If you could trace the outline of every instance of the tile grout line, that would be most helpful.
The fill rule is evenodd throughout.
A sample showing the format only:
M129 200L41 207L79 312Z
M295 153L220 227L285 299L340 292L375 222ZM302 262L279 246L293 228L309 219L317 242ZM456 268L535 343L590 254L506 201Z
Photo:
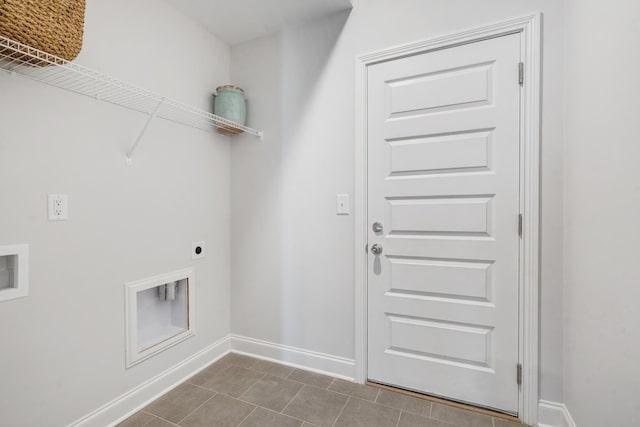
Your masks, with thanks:
M240 397L241 396L252 388L257 384L267 375L263 372L255 371L249 367L243 369L246 369L262 374L262 376L255 381L248 389L243 392L240 396L236 397L219 392L215 390L208 389L204 387L197 384L188 383L194 386L208 391L213 392L213 396L204 401L201 405L196 408L183 417L179 422L180 423L192 414L203 406L209 401L215 397L219 394L238 400L238 401L250 404L254 406L253 410L239 423L243 423L259 406L245 400L241 400ZM242 366L234 365L232 362L228 365L243 368ZM211 366L215 365L217 362L211 365ZM255 365L255 362L254 362L251 366Z
M404 406L402 408L394 406L392 406L388 404L381 403L377 401L374 401L375 404L382 406L386 408L399 410L402 411L409 412L415 414L414 412L404 410L403 408ZM429 417L424 417L427 418ZM419 415L418 413L417 415Z
M312 387L313 387L317 389L322 390L341 395L343 396L356 398L362 400L367 401L367 399L363 399L356 396L351 395L351 394L333 390L331 390L327 388L323 388L316 386L308 384L304 384Z
M170 422L171 424L175 424L171 422L150 412L146 411L143 409L138 412L141 412L152 416L152 418L147 422L142 425L142 427L146 426L152 422L157 418Z
M298 418L288 415L284 414L273 409L241 398L239 397L235 397L221 393L222 394L228 397L241 402L249 404L253 406L273 412L277 414L281 414L292 418ZM297 396L297 394L293 397ZM286 410L286 405L285 408Z
M433 417L433 412L436 405L438 405L443 408L461 411L468 415L490 418L492 422L491 426L495 427L495 423L504 420L508 422L520 422L525 427L533 427L522 423L519 419L512 420L511 418L496 416L491 415L494 414L501 415L500 411L493 411L489 409L472 405L458 404L457 402L435 397L435 400L430 399L431 396L427 394L423 395L419 393L411 392L408 396L422 400L430 403L430 411L428 416L424 416L417 412L408 411L404 409L402 411L411 413L440 422L449 422ZM381 393L388 392L395 394L408 395L398 391L399 389L391 387L380 388L376 402L380 404L377 400ZM382 405L393 408L395 407L383 404ZM422 398L418 396L425 396Z
M252 404L259 408L275 414L280 415L284 417L293 419L297 421L300 421L302 425L306 421L297 417L285 414L283 414L275 410L268 408L256 404ZM246 402L249 403L251 402Z
M376 404L390 409L400 410L400 411L419 416L423 418L432 419L431 417L431 413L433 406L433 404L430 405L430 409L428 417L417 412L410 411L405 408L404 403L400 407L389 405L391 404L379 403L378 399L380 395L384 390L380 389L379 391L378 389L378 394L375 401L372 402ZM363 399L361 400L365 400L367 399ZM440 420L435 420L438 421Z
M351 396L349 396L349 397L344 404L340 412L334 421L332 425L332 427L336 427L335 426L337 422L340 418L344 411L347 405L351 399Z
M200 405L191 411L182 418L178 423L178 424L183 421L188 417L191 415L216 396L219 394L217 392L213 392L215 393L208 399Z
M169 423L170 424L174 426L175 426L179 425L167 419L155 414L149 413L149 414L153 415L153 417ZM143 427L149 424L154 421L153 419L148 423L144 424L144 426ZM180 421L182 421L181 419Z
M306 386L307 385L303 385L294 396L287 404L284 409L280 412L281 414L286 415L284 412L290 405L298 396Z
M282 415L296 420L302 423L308 422L304 420L291 415L285 414L283 413L286 408L289 404L284 408L282 412L279 412L271 408L266 407L250 401L239 398L241 397L236 397L225 393L219 392L215 392L215 395L221 395L231 399L236 400L254 406L254 410L259 408L273 413ZM290 404L300 391L291 399ZM192 412L196 411L199 407L187 415L187 416L192 414ZM186 417L179 421L181 422L184 421ZM212 396L209 400L216 396ZM204 402L201 406L207 402ZM303 386L300 390L302 390Z
M313 373L314 372L293 368L292 371L285 377L279 377L274 375L272 376L300 384L303 386L294 396L280 413L281 414L306 423L307 421L288 415L284 413L290 405L305 387L312 387L319 390L323 390L343 396L348 398L338 417L340 416L346 407L346 405L351 398L370 402L392 409L396 409L402 411L404 410L395 407L377 402L382 390L378 389L374 400L370 401L367 399L362 398L343 392L330 389L331 385L339 378L326 376L323 377L331 378L331 382L326 387L322 387L296 380L297 379L288 378L297 370ZM241 398L263 378L270 374L248 368L246 368L258 373L263 374L261 378L238 397L227 395L230 397L241 401L273 412L277 412L270 408L265 407L253 402ZM220 394L226 395L224 392ZM431 404L430 409L431 411L432 406ZM285 366L284 364L279 366Z
M236 425L237 426L239 426L245 421L256 411L258 407L256 406L255 405L251 412Z
M330 386L339 378L334 377L324 376L333 380L325 387L321 387L317 385L307 383L294 379L289 378L294 372L297 368L293 368L292 372L285 377L270 374L259 371L253 370L255 372L259 373L263 375L258 382L266 376L269 375L282 379L300 384L304 386L308 386L323 390L329 391L344 396L357 398L363 400L368 401L368 399L358 397L351 394L331 389L330 390ZM376 400L382 390L378 389L376 396L372 402L377 403ZM216 391L214 390L207 389L201 386L198 386L206 390L212 391ZM314 372L301 370L303 371L315 374ZM257 382L250 387L253 388L257 383ZM241 396L245 394L248 390L247 389ZM393 408L393 407L386 405L382 405L389 407ZM285 366L284 364L279 366ZM316 375L322 375L321 373ZM247 401L246 401L248 403L252 403Z
M296 368L280 364L281 363L272 362L267 360L257 359L251 366L251 368L247 368L256 372L263 373L277 377L285 379L289 379L287 378L290 374L294 373L293 372ZM258 370L253 367L254 366L260 361L275 365L291 370L288 374L284 376L276 375L271 372L266 372Z
M284 413L284 412L293 400L295 399L305 386L311 387L320 390L326 391L340 395L348 398L347 401L350 398L361 400L375 404L376 402L369 401L365 399L361 399L355 396L331 390L325 389L315 386L308 384L297 382L299 381L291 380L290 381L303 385L300 389L292 398L281 412L279 412L271 408L266 407L254 402L252 402L240 397L236 397L219 392L217 393L228 397L257 407L262 409L289 417L302 422L302 423L306 422L315 426L314 424L308 422L303 419ZM379 405L392 409L398 409L384 405Z
M250 390L256 386L267 374L262 373L262 376L256 380L257 381L250 386L236 398L239 400L243 396ZM258 371L253 371L256 372Z
M368 401L368 399L358 397L347 392L337 391L329 388L336 383L339 378L326 375L316 374L331 380L326 387L322 387L294 379L290 378L297 370L314 374L314 372L302 369L292 368L290 372L285 376L273 375L271 376L302 385L297 392L280 412L249 401L245 400L244 396L258 384L262 379L272 374L251 368L257 364L256 360L249 366L241 366L230 362L228 366L234 366L252 371L262 375L243 392L237 397L229 395L190 382L192 376L182 383L187 384L212 393L214 394L206 400L200 405L185 415L178 423L182 422L219 394L220 394L247 404L254 406L252 410L238 425L242 424L248 418L259 408L294 419L303 424L309 421L285 414L285 412L292 403L306 387L312 387L318 390L323 390L343 396L347 398L344 404L332 425L334 427L344 412L348 404L351 399L356 399ZM378 389L371 402L378 405L392 409L398 409L399 413L395 427L399 427L403 412L408 412L402 409L377 402L384 390ZM153 417L146 425L152 422L157 418L179 427L178 424L172 422L162 417L142 409L141 411ZM432 420L434 403L430 402L430 409L427 418ZM496 418L491 416L491 426L496 427ZM286 365L281 365L272 361L271 363L288 368Z
M288 417L295 420L300 422L300 427L304 424L307 423L311 425L316 426L302 419L295 417L294 417L290 415L280 414L281 415L287 417Z
M396 427L399 427L400 420L403 412L405 411L401 410L400 410L397 421L396 422Z
M189 383L188 384L199 388L206 391L216 393L218 392L212 389L209 389L203 386L195 384Z
M334 390L329 390L328 386L324 388L316 385L307 383L293 379L292 379L287 376L288 377L278 377L290 381L295 382L301 384L310 386L315 387L319 389L326 390L334 392ZM337 392L336 393L344 394L345 393ZM329 384L329 385L330 386L332 383Z
M302 369L294 368L292 372L285 377L283 378L288 380L297 382L306 385L314 386L314 387L326 390L328 390L330 385L338 378L327 375L319 374L315 372ZM324 388L320 386L303 382L295 379L289 378L296 370L316 375L323 377L330 378L331 382L325 387ZM280 366L284 366L286 365L282 365Z

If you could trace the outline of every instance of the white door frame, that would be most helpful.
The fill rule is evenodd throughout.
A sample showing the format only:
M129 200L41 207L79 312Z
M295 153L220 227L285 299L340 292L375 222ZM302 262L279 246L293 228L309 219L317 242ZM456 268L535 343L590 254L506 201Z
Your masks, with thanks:
M521 33L521 60L524 64L524 82L521 99L520 181L520 207L523 218L522 238L520 242L519 293L519 361L523 367L522 382L519 399L519 416L526 424L537 425L538 391L538 355L539 341L538 318L539 292L539 201L540 157L541 25L541 13L535 13L530 15L484 27L367 54L356 58L355 203L354 207L355 221L355 380L363 384L367 378L367 228L367 114L367 74L368 66L410 55L418 54L514 33Z

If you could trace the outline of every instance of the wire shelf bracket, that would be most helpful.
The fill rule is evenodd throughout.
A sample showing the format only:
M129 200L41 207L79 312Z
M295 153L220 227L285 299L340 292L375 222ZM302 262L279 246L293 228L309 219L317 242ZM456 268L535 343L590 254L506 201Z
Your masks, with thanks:
M159 109L163 102L163 100L161 100L150 115L145 124L143 128L127 153L126 157L126 161L128 165L132 165L132 157L135 150L142 139L148 128L150 124L156 116Z
M11 77L19 76L46 84L149 115L146 123L126 154L127 163L131 164L132 155L145 134L152 121L158 117L188 126L205 130L216 128L234 129L263 139L263 131L240 124L195 107L170 98L161 96L155 93L128 83L87 67L66 60L0 35L0 70L7 72Z

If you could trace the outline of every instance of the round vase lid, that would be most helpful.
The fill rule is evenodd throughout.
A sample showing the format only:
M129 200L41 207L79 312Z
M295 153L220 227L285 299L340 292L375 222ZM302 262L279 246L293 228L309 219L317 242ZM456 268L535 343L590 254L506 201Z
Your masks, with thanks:
M232 90L239 91L243 94L244 94L244 90L240 87L233 85L224 85L216 88L216 92L219 92L223 90Z

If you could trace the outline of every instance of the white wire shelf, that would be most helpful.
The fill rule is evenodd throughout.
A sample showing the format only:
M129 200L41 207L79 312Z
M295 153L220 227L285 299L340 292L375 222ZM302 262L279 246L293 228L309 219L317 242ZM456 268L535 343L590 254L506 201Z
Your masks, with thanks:
M149 119L126 155L129 160L152 120L157 117L208 131L215 127L223 129L229 133L239 133L244 132L262 138L264 132L240 124L195 107L135 86L92 69L66 60L4 37L0 35L0 69L14 76L19 76L133 110L150 115Z

